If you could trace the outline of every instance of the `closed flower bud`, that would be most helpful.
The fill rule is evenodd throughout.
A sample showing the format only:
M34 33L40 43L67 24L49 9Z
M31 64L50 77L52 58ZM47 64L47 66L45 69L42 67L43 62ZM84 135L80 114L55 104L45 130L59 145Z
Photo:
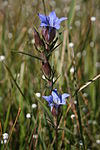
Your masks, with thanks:
M43 41L40 37L39 33L34 29L34 33L35 45L37 48L43 47L44 45Z
M44 74L48 77L52 76L51 75L51 68L49 62L48 61L46 62L42 62L42 69Z
M56 29L55 28L51 28L45 27L43 28L42 29L42 35L44 39L47 43L51 43L54 39L56 35Z
M52 111L51 111L53 116L57 116L57 112L56 107L53 106Z

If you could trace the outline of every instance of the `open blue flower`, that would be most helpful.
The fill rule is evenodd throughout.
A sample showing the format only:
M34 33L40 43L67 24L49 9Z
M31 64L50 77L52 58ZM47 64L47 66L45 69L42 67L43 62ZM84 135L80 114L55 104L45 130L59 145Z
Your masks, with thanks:
M66 103L66 97L67 99L70 95L66 93L65 93L61 95L62 94L58 94L57 89L54 89L51 94L52 95L47 96L43 96L43 97L48 103L51 108L51 112L54 106L57 110L60 105L65 105Z
M64 17L60 18L58 18L53 10L49 15L50 16L45 16L45 15L38 13L40 14L38 14L41 21L40 27L41 26L42 27L46 27L55 28L57 30L61 29L60 28L60 23L68 18Z

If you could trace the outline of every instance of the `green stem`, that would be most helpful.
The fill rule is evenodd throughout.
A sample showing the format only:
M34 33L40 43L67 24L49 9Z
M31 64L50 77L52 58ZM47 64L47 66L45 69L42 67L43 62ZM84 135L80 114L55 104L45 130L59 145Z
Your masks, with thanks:
M75 96L76 94L77 107L77 111L79 124L80 132L80 137L82 141L83 145L83 149L85 150L85 145L83 135L82 124L81 120L81 116L79 107L79 103L77 91L76 93Z
M58 118L56 114L56 127L55 131L56 137L56 150L58 150Z
M72 49L72 59L73 59L72 63L74 67L75 70L73 75L74 79L74 86L76 93L75 91L75 95L77 103L76 109L77 109L78 120L79 124L80 132L80 137L82 141L83 145L83 150L85 150L85 145L83 135L83 131L81 119L80 109L78 97L77 88L78 90L77 77L76 65L75 61L76 63L74 53L73 47Z

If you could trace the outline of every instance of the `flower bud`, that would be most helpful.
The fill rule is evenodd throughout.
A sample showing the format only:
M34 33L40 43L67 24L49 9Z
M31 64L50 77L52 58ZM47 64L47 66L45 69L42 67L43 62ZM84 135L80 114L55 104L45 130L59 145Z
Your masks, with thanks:
M51 28L45 27L43 28L42 29L42 35L43 37L47 43L51 43L54 39L56 35L56 29L55 28Z
M34 29L34 33L35 45L37 48L43 47L44 45L43 41L40 37L39 33Z
M42 62L42 69L44 73L47 77L50 77L51 75L51 67L48 61L46 62Z
M53 106L52 111L51 111L53 116L55 116L56 118L57 112L56 107Z

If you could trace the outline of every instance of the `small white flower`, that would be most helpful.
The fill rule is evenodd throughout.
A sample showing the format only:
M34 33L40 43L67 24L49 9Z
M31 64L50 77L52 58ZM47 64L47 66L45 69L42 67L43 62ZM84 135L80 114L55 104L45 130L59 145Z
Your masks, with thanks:
M8 138L8 133L4 133L3 136L3 140L7 140Z
M88 108L84 107L82 109L84 113L87 113L87 109Z
M70 48L73 48L74 47L74 43L70 42L69 45Z
M83 145L82 140L80 140L79 143L81 146Z
M78 58L82 57L81 56L81 52L78 52L77 55Z
M74 102L75 106L77 103L76 99Z
M7 139L5 139L4 142L5 145L7 143Z
M5 56L1 55L0 58L0 62L4 60L5 60Z
M96 21L96 17L94 16L92 16L91 19L92 22L95 22Z
M100 144L100 139L97 139L96 142L98 144Z
M8 34L8 38L11 39L13 35L11 35L13 34L9 32Z
M83 96L86 97L89 95L87 93L83 93Z
M37 107L37 105L36 104L32 104L32 107L33 109Z
M38 91L35 95L40 98L41 96L41 95Z
M86 56L86 50L83 50L82 55L85 56Z
M97 124L96 120L93 120L92 124L93 122L93 125L95 125Z
M88 124L92 124L92 120L88 120Z
M1 144L3 144L3 140L1 140Z
M35 42L34 38L33 40L32 38L31 43L34 44Z
M90 43L90 47L94 47L94 42L92 40Z
M34 139L37 139L38 137L37 133L36 135L35 133L33 136Z
M75 115L73 113L71 116L71 119L75 118Z
M74 68L73 65L70 69L70 73L74 73Z
M27 113L26 116L27 119L30 119L31 118L31 114L29 113Z

